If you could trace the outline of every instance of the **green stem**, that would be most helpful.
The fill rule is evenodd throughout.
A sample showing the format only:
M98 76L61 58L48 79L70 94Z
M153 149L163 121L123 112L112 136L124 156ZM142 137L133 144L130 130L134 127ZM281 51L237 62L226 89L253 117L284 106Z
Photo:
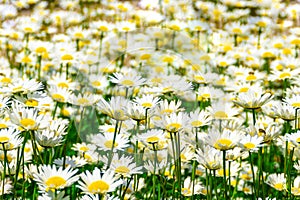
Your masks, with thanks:
M252 175L253 185L252 184L253 188L254 194L255 199L258 197L256 191L255 176L253 164L253 161L251 152L249 151L250 164L251 168Z
M210 177L208 173L208 169L206 168L205 167L206 181L206 189L207 193L206 197L207 195L207 200L209 200L209 179Z
M157 156L157 152L155 147L155 143L152 144L152 145L154 152L154 170L152 178L153 186L153 200L155 200L155 194L156 192L155 193L156 189L155 191L156 187L155 184L156 174L156 170Z
M55 117L58 106L59 102L56 102L55 107L52 113L52 119L56 118Z
M253 121L253 125L257 124L256 123L256 119L255 110L253 107L252 111Z
M196 160L193 160L192 171L192 195L191 199L193 200L194 199L194 195L195 183L195 177L196 169L197 165Z
M227 199L228 199L227 194L227 185L226 181L227 183L226 178L226 150L222 150L223 154L223 178L224 192L224 198Z
M5 183L6 169L6 164L9 164L7 163L7 159L5 145L6 144L2 143L2 147L4 152L4 163L2 177L2 193L1 197L3 200L4 190Z
M174 133L175 141L176 141L177 157L177 172L178 184L178 188L180 199L181 197L181 158L180 143L180 135L177 131L177 133Z
M118 126L119 122L117 119L116 122L114 133L112 146L110 151L109 156L107 167L108 170L110 167L110 165L112 161L113 155L113 151L115 143L116 137L118 130Z
M214 175L213 180L214 178L213 184L214 182L213 186L215 190L216 199L218 200L219 198L218 192L217 189L217 185L216 174L216 170L213 170L213 177ZM212 194L212 191L211 192Z

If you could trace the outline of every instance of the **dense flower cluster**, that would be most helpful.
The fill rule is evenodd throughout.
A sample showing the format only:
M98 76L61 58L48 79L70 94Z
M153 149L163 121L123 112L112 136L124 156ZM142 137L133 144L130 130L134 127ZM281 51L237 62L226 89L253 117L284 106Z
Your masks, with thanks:
M190 0L142 0L138 1L88 0L56 0L52 1L22 0L10 1L0 0L0 174L0 196L4 199L169 199L189 198L194 199L241 199L292 198L300 196L300 113L300 64L299 60L300 40L300 5L293 1L267 0L242 1L230 0L212 1Z

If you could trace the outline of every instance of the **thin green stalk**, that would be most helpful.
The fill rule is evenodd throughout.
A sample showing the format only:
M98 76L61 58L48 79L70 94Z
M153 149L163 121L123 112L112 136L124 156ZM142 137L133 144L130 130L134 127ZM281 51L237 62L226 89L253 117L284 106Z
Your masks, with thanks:
M292 193L291 195L291 190L292 186L291 188L292 183L291 178L291 170L293 169L291 169L293 165L293 159L294 149L296 148L292 148L291 153L290 151L288 166L287 180L287 184L288 188L287 187L288 193L288 197L291 197Z
M66 63L66 79L68 79L69 74L69 70L70 64L68 63Z
M260 184L262 185L261 190L262 188L261 192L262 190L262 199L265 199L264 183L263 168L263 164L262 160L263 156L262 147L260 147L259 150L258 159L259 159L258 163L259 161L259 171L258 182L259 182L258 186L260 186Z
M212 183L215 183L215 178L213 181L212 170L210 170L209 173L209 183L210 187L209 191L206 192L209 194L209 200L212 200L213 198L213 192L214 184ZM215 192L216 194L214 195L218 196L217 193L217 192Z
M177 131L175 134L174 132L175 141L176 141L177 157L177 170L178 186L178 190L180 198L181 198L181 157L180 153L181 155L180 146L180 135Z
M43 56L39 55L37 57L38 73L38 80L41 80L41 63L42 57Z
M193 160L192 171L192 194L191 199L193 200L194 198L194 194L195 190L194 192L195 186L195 177L196 169L197 165L196 160Z
M216 178L217 180L216 175L216 170L213 170L213 180L214 178L213 184L214 182L213 186L215 190L216 199L218 200L219 198L218 192L217 189L217 183ZM212 191L211 192L212 194Z
M4 163L2 177L2 192L1 199L3 199L4 191L5 191L4 189L5 183L6 169L6 162L8 165L7 161L6 152L5 145L6 144L2 143L2 147L4 152Z
M55 107L52 113L52 119L56 118L55 117L58 106L59 102L56 102Z
M255 110L253 107L252 111L253 121L253 125L257 124L256 123L256 119Z
M231 169L231 161L229 160L228 176L228 180L229 184L228 182L229 187L228 188L229 197L231 198L231 177L230 173Z
M297 118L298 108L296 108L295 111L295 130L297 130L298 129L297 124Z
M116 123L114 132L113 141L109 155L107 167L108 170L112 161L113 155L113 151L115 143L116 137L118 130L118 126L119 122L120 121L116 120Z
M206 189L207 193L206 197L207 195L207 200L209 200L209 180L210 176L208 174L208 170L209 169L205 168L206 180Z
M251 151L249 151L250 164L251 168L252 175L253 185L252 184L253 188L255 199L258 197L257 194L256 189L255 185L256 186L254 169L253 165L253 161Z
M156 183L155 184L156 179L155 181L156 177L156 170L157 156L157 152L155 147L155 143L152 144L152 145L154 153L154 172L152 177L153 187L153 200L155 200L156 187L155 185Z
M227 199L228 199L227 192L227 188L226 173L226 150L222 150L223 154L223 177L224 193L224 198Z

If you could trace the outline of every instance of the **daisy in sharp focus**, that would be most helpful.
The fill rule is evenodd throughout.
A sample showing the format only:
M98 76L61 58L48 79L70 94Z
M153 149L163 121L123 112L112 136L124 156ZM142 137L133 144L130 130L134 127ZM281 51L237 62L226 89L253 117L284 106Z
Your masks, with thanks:
M286 189L286 181L285 174L283 173L279 174L270 174L267 178L266 183L273 188L279 191L282 191Z
M62 167L56 168L56 166L44 165L43 165L39 167L38 173L33 174L34 179L38 184L40 189L44 191L52 190L56 190L63 189L71 185L79 179L79 178L76 174L78 170L79 169L71 169L71 167L68 167L64 169Z
M207 140L206 143L219 150L223 150L223 151L227 150L232 149L239 143L242 138L242 134L236 131L231 131L227 129L220 133L218 130L210 130L208 134Z
M83 193L90 194L106 194L106 193L114 191L117 187L121 185L124 182L121 180L117 180L113 171L109 170L101 172L100 169L96 168L92 171L92 174L90 171L86 171L80 175L82 181L77 182L79 183L79 184L78 188L82 190Z
M160 98L153 96L155 95L149 94L145 94L140 97L136 97L133 101L140 105L144 107L145 109L149 109L153 108L159 103L160 99Z
M250 135L247 135L243 136L241 140L239 142L241 148L247 151L252 151L250 152L257 151L262 145L263 141L263 137L260 137L256 135L252 136Z
M113 146L113 151L121 150L122 151L127 147L129 146L129 139L121 135L116 135L115 142L113 142L114 136L114 134L104 132L103 134L100 133L92 137L92 142L96 145L102 150L106 151L110 151L112 148Z
M143 167L141 166L137 166L135 162L133 157L129 156L123 156L125 155L119 156L118 156L115 154L112 159L112 163L111 164L110 169L114 171L115 173L124 177L129 177L134 174L141 174L142 172Z
M190 125L195 128L200 127L207 125L211 122L212 118L209 112L205 111L202 110L202 112L198 107L196 110L189 113L189 120L188 120Z
M249 109L255 109L259 108L272 99L272 97L273 97L271 93L260 91L256 91L249 89L247 92L238 94L237 98L233 101L236 104L244 108Z
M69 99L72 93L71 92L69 89L55 86L50 86L48 89L50 97L52 97L53 100L57 102L59 102L66 103Z
M146 81L147 80L138 75L135 71L130 71L132 72L124 73L125 74L119 73L115 73L110 77L110 81L124 87L130 88L128 87L137 87L145 84Z
M11 113L9 113L10 118L12 123L19 126L23 129L28 130L34 130L41 129L45 128L48 124L48 122L47 118L44 117L46 116L40 115L38 114L38 110L34 108L23 108L21 105L13 103Z
M182 130L187 127L188 124L187 123L188 118L186 113L182 112L178 112L180 113L173 113L169 115L171 116L165 116L167 115L162 116L162 120L158 122L156 122L158 127L160 127L166 130L171 133L180 132L178 131Z
M165 134L163 130L159 129L150 129L152 130L147 130L147 132L140 134L137 135L137 140L141 141L143 143L151 149L152 149L154 144L157 151L160 146L160 143L165 143L166 141Z

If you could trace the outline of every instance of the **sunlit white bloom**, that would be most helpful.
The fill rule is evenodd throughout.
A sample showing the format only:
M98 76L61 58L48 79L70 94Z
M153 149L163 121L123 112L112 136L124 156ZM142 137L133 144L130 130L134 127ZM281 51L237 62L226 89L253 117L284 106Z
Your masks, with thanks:
M104 132L103 134L100 133L92 137L92 142L96 145L101 149L106 151L110 151L113 148L114 151L120 150L124 150L125 148L129 146L129 140L125 137L121 135L116 135L115 140L114 142L114 134Z
M284 173L280 173L282 174L270 174L267 178L266 183L275 189L279 191L283 191L286 187L286 181Z
M121 180L117 180L115 176L114 177L114 172L110 170L101 172L100 169L96 168L92 171L92 173L88 170L81 174L81 181L77 182L79 183L79 187L82 191L83 193L90 194L106 194L106 193L114 191L117 187L121 185L124 182Z
M61 167L57 168L54 166L47 165L43 165L39 167L38 173L33 174L34 178L34 179L38 184L41 190L46 191L51 190L55 190L64 189L64 188L69 186L79 179L77 178L79 178L76 174L78 170L76 169L71 169L71 167L68 167L64 169Z

